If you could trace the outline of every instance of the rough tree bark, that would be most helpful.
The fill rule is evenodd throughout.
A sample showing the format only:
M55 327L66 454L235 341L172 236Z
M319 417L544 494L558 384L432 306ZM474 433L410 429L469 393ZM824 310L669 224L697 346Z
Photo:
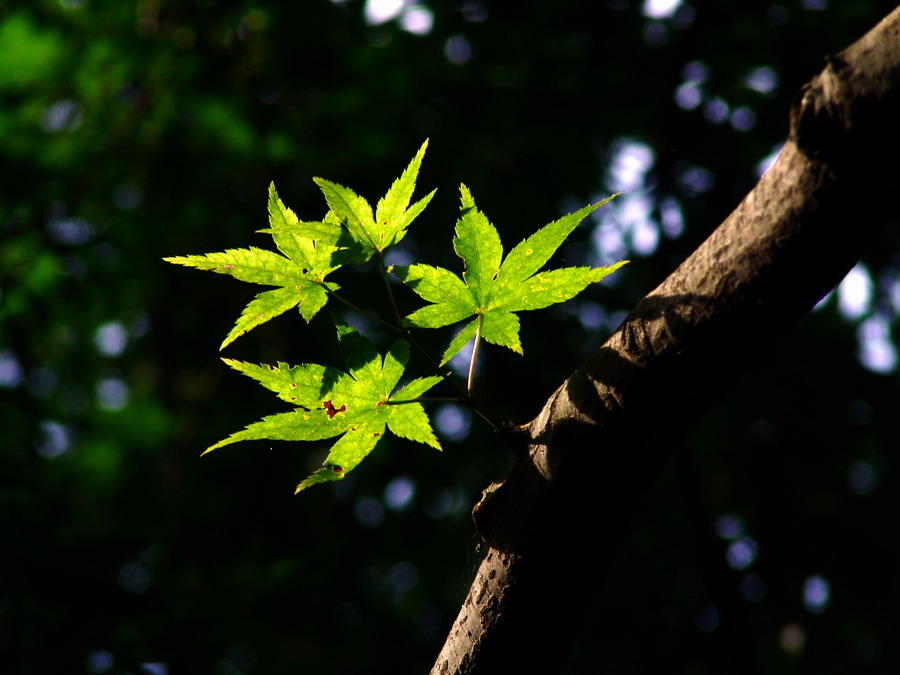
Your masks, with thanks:
M853 266L866 233L898 211L895 193L900 183L900 7L856 43L826 61L826 68L801 89L790 112L789 138L773 166L718 229L656 289L640 301L616 333L561 385L535 420L508 434L516 459L505 481L490 485L474 511L477 528L490 547L431 673L560 672L576 636L588 602L628 515L658 477L676 440L725 394L747 363L804 316Z

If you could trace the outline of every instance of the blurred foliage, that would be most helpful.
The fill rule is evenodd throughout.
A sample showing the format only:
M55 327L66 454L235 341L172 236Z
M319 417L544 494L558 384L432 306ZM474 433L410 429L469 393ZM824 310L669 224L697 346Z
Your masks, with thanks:
M448 267L458 182L469 184L505 240L514 243L542 224L628 183L618 220L598 221L562 252L555 264L601 263L618 246L636 260L605 286L555 312L552 333L538 320L522 320L526 358L488 349L483 396L504 418L523 423L634 302L651 289L722 220L756 179L756 166L783 142L791 98L823 61L867 31L893 4L871 0L726 3L585 2L423 3L376 24L377 2L164 0L0 2L0 510L0 671L26 674L54 672L421 672L429 667L464 596L477 558L469 511L478 493L508 462L489 432L449 407L436 411L449 435L443 456L397 440L373 454L368 470L316 493L293 497L294 478L319 467L323 454L286 443L252 444L198 459L209 443L272 410L268 396L226 369L215 350L254 290L166 266L161 257L259 244L270 180L301 215L318 218L321 205L311 176L327 175L372 199L389 187L376 178L397 173L426 136L432 140L420 183L440 190L406 245L421 260ZM573 673L606 665L604 672L894 672L898 669L897 498L898 379L889 334L900 304L897 222L873 238L865 256L870 298L854 311L832 299L768 355L686 441L631 528L570 667ZM292 314L246 336L227 355L253 361L292 361L333 329ZM573 592L589 592L590 580L574 580Z

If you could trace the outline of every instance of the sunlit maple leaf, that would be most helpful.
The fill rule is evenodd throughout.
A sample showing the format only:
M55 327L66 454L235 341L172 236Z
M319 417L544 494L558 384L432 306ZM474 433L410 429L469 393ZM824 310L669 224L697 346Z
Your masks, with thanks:
M297 492L315 484L342 479L370 453L388 430L398 436L441 449L422 405L413 401L443 379L439 377L418 378L397 389L409 356L409 346L405 340L398 340L382 358L370 341L346 324L337 321L338 341L348 372L329 366L314 364L291 366L284 363L273 365L258 365L230 359L222 359L231 367L256 380L283 400L296 406L295 410L268 416L208 448L207 452L232 443L247 440L298 440L315 441L340 436L331 448L323 466L298 485Z
M456 225L453 248L465 265L462 278L443 268L420 264L394 268L394 272L421 297L430 303L407 316L405 320L410 326L436 328L474 317L455 337L443 355L441 363L445 363L463 348L477 333L486 341L523 353L519 336L519 321L515 312L542 308L574 297L589 285L607 276L627 262L623 261L604 267L571 267L539 272L568 236L588 214L613 199L615 195L566 216L545 226L513 248L505 258L498 231L477 208L467 187L461 185L461 216Z

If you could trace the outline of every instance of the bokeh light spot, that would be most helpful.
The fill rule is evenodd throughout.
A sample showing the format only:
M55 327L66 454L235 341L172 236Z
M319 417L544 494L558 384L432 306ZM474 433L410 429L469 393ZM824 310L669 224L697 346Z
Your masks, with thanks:
M781 631L779 637L779 643L782 649L787 653L793 656L799 655L802 651L804 647L806 638L805 631L798 623L791 623L784 626Z
M70 450L72 443L72 435L68 426L52 420L46 420L40 423L38 435L35 441L35 449L40 456L49 459L55 459L65 454Z
M443 489L427 503L425 510L428 516L436 520L440 520L451 515L462 514L471 508L466 492L460 487Z
M870 311L873 294L873 282L867 267L862 263L857 263L848 273L837 289L839 310L843 317L849 320L857 320Z
M676 168L676 177L680 186L685 193L690 196L697 196L708 192L713 188L715 181L714 174L707 168L697 165L681 162Z
M62 218L51 220L47 225L48 233L51 239L60 244L73 245L80 245L86 243L92 239L94 235L94 228L86 220L79 218Z
M746 106L740 106L733 111L730 118L730 122L732 126L736 131L743 132L749 131L755 127L757 119L756 113L750 108Z
M876 489L878 481L878 475L874 466L869 462L860 460L850 464L847 471L847 477L851 490L856 494L862 496L870 495Z
M666 197L660 201L659 208L662 230L666 237L674 239L678 237L683 233L685 225L683 211L681 205L678 200L672 197Z
M49 133L59 133L65 131L72 131L78 128L82 121L82 107L76 100L67 98L56 101L47 106L44 111L41 118L41 127Z
M403 9L404 5L403 0L366 0L364 8L364 17L366 22L370 25L378 25L391 20L399 16Z
M702 609L698 621L697 626L700 631L707 633L714 631L720 622L720 611L714 606L708 605Z
M112 412L120 411L129 405L130 392L128 387L123 380L117 377L107 377L99 380L95 386L95 399L97 404L101 409Z
M607 318L606 312L599 304L589 301L585 301L577 305L577 313L578 319L584 328L591 330L596 330L601 328L606 324Z
M105 356L114 357L121 355L126 347L128 336L127 330L121 322L113 321L109 321L99 326L96 330L94 336L94 344L99 353Z
M355 507L355 515L359 523L364 527L371 529L378 527L383 522L384 516L384 508L378 500L370 497L363 497L357 500Z
M466 0L460 7L460 11L465 21L471 23L481 23L488 19L488 13L487 9L483 4L477 0Z
M686 63L682 70L682 76L684 80L688 82L701 83L706 81L709 77L709 66L705 63L701 61L693 61Z
M143 191L135 185L131 184L123 184L114 188L110 194L112 202L117 208L127 211L133 210L139 206L143 202L144 198Z
M398 476L389 482L385 489L384 498L384 502L389 509L395 511L401 511L409 507L414 498L416 490L415 482L409 476Z
M643 32L643 37L646 43L651 46L656 47L662 46L668 41L669 33L668 27L660 21L656 20L650 20L647 24Z
M749 71L743 80L743 85L750 89L766 95L773 95L777 89L779 82L778 74L775 70L768 66L760 66Z
M617 192L632 192L644 186L647 172L652 168L655 162L655 154L651 147L647 144L629 139L619 139L613 143L607 182L610 188Z
M0 388L7 389L12 389L17 387L22 383L23 377L23 371L19 362L14 353L8 350L5 350L0 353Z
M606 264L624 258L627 253L627 247L625 241L624 233L617 223L611 219L607 219L594 229L591 236L592 242L597 251L602 263Z
M471 427L471 414L468 408L452 403L448 403L439 407L435 416L435 424L442 437L445 437L452 441L457 442L463 441L468 437Z
M682 0L644 0L642 8L642 12L645 17L656 19L665 19L673 16L682 4Z
M121 568L117 579L119 586L128 592L134 594L139 594L144 592L150 584L151 577L150 572L146 565L142 561L135 560L124 564Z
M714 527L716 534L721 538L729 541L733 541L744 535L745 527L743 519L735 514L722 514L716 521Z
M88 653L86 661L86 670L90 673L104 673L112 669L116 663L113 654L107 650L95 650Z
M730 108L726 101L719 97L712 97L704 106L703 113L705 118L710 122L719 125L729 120Z
M820 575L813 575L806 579L803 586L803 602L804 606L810 613L819 614L825 611L830 602L831 596L831 589L830 584L827 579Z
M421 5L415 5L406 9L402 14L400 18L400 25L403 30L415 35L427 35L433 27L434 17L431 10Z
M388 580L391 586L394 604L398 604L402 602L407 593L415 587L418 583L421 575L417 566L411 562L407 561L403 561L394 565L388 574Z
M890 374L896 370L898 363L898 355L897 348L892 338L890 322L880 314L865 319L858 327L857 334L859 345L859 362L867 369L878 374Z
M444 47L444 54L448 61L456 65L462 65L470 61L473 56L473 49L471 44L465 36L461 35L452 35L446 41Z
M693 82L685 82L677 87L674 98L678 106L685 110L694 110L703 102L703 93L702 88L699 83Z
M639 256L647 256L651 255L656 251L659 240L659 230L655 223L647 217L635 221L632 228L632 248ZM648 211L646 215L650 215Z
M726 559L728 564L732 569L740 571L745 569L752 565L758 556L758 544L754 539L748 536L742 536L729 545L726 552Z

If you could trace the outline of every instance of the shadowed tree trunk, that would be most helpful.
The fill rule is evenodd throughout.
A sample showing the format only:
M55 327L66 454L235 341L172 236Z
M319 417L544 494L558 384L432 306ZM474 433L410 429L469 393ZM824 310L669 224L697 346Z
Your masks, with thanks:
M856 43L827 61L824 70L801 89L791 110L789 138L773 166L718 229L656 289L640 301L615 334L557 389L535 421L507 433L516 460L504 482L491 484L474 510L476 525L489 547L432 673L559 672L577 636L585 612L628 517L658 477L676 441L729 389L746 365L813 308L854 265L866 234L897 211L896 191L900 185L900 7Z

